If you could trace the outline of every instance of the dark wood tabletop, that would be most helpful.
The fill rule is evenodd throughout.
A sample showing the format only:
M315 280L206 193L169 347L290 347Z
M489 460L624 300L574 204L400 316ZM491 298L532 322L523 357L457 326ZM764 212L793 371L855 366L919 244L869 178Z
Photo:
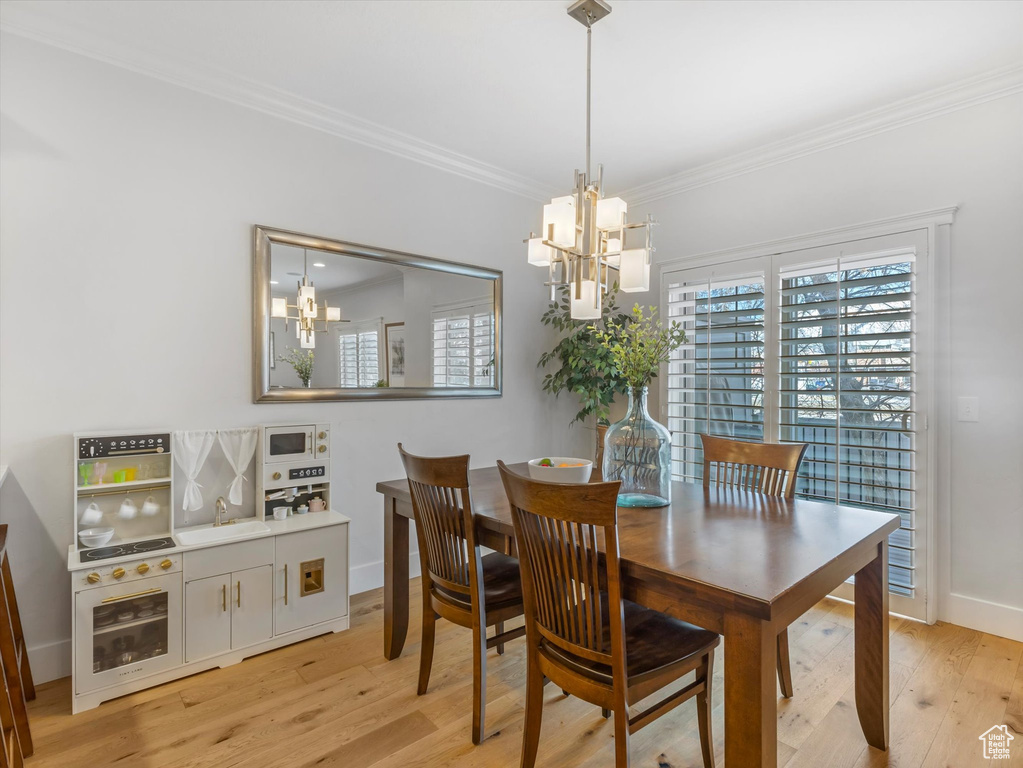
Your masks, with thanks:
M671 505L663 508L618 508L623 593L628 598L725 636L725 757L728 768L775 768L777 761L776 639L779 632L850 577L855 575L855 685L857 713L867 742L878 749L887 749L889 736L888 581L888 536L900 527L897 515L844 506L763 496L757 493L673 483ZM384 496L385 528L384 653L389 660L400 656L408 629L409 521L413 516L406 478L377 483L377 491ZM510 510L496 466L470 471L472 500L481 542L502 549L513 534ZM527 464L515 464L510 468L526 475Z
M772 607L806 579L824 570L841 554L860 545L875 545L879 534L887 535L899 528L899 518L892 514L796 499L792 500L727 489L706 489L692 483L673 483L671 506L660 508L619 508L620 551L625 575L640 578L647 572L654 572L661 578L681 583L700 584L708 595L743 605L750 614L765 619L773 618ZM513 536L510 510L496 466L471 471L473 509L482 527L503 536ZM377 492L411 503L406 478L377 483ZM516 472L527 474L526 463L509 465Z

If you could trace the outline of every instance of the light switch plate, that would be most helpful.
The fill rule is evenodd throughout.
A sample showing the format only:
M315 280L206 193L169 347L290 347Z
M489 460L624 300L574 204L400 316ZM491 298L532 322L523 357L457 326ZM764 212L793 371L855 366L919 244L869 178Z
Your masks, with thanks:
M965 422L979 422L979 398L962 396L958 398L958 421Z

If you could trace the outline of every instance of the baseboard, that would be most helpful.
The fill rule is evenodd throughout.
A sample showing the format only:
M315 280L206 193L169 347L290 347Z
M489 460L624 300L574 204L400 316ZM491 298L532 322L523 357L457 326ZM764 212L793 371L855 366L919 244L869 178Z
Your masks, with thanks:
M382 587L384 582L384 560L350 568L350 595L355 595ZM420 574L420 565L418 551L409 555L409 578L417 578Z
M35 683L47 682L71 675L72 647L70 638L52 643L28 648L29 659L31 666L32 676Z
M961 626L1018 641L1023 642L1023 609L991 602L959 594L951 593L943 600L942 620Z

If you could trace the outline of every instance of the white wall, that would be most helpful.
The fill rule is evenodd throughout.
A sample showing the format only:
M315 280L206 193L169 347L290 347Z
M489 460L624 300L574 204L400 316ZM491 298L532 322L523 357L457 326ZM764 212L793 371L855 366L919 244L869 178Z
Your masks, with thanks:
M64 559L72 537L72 432L107 429L230 427L268 422L329 421L333 426L332 466L339 509L353 518L352 560L354 592L382 584L382 504L374 483L403 475L395 443L421 453L471 453L476 466L575 449L583 433L565 429L575 409L542 393L535 361L549 340L538 320L547 305L539 273L525 264L521 238L539 225L540 205L466 180L96 61L5 34L0 45L0 106L3 140L0 162L0 451L18 483L6 488L0 520L9 523L12 561L28 640L40 679L68 673L71 597ZM504 269L504 397L476 400L258 405L251 403L251 267L254 223Z
M952 376L937 407L955 412L955 397L969 395L980 397L980 423L938 423L939 452L950 451L948 493L937 501L936 516L944 503L950 519L938 520L939 618L1023 639L1023 347L1019 320L1020 292L1023 287L1023 95L1017 94L657 201L631 206L638 211L650 211L661 223L657 231L657 260L664 261L953 205L960 205L951 233L950 289L943 298L950 310L951 338L946 354Z

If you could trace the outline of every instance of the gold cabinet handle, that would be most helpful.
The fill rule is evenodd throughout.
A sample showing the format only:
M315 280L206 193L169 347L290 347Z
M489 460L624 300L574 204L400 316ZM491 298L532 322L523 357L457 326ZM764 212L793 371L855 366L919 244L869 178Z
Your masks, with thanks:
M284 603L287 607L288 603L288 567L286 563L284 566Z
M154 588L146 590L119 596L106 598L100 601L102 603L106 603L119 601L145 595L162 591L161 588Z
M241 586L240 579L237 583L237 607L241 608Z
M222 609L225 613L227 609L226 587L226 583L222 585Z

